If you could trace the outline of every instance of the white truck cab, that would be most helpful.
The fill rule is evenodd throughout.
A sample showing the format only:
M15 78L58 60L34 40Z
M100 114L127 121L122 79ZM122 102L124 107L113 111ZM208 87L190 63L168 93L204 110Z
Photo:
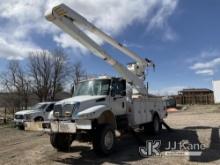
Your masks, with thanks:
M40 102L42 103L38 103L32 107L29 108L31 109L19 111L15 113L14 120L15 125L21 128L24 128L24 124L25 122L36 121L43 121L48 120L49 113L53 110L55 102Z

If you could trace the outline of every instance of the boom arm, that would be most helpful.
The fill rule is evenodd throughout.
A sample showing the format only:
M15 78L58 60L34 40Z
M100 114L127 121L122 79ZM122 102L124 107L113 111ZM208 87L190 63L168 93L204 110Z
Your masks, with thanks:
M139 76L135 74L129 70L123 65L119 63L108 54L95 42L82 31L79 27L83 27L97 35L101 38L127 55L137 61L138 65L138 68L144 69L151 64L149 60L145 60L121 45L121 44L116 42L116 41L106 34L97 28L83 17L65 5L61 4L53 8L51 13L50 11L50 13L46 15L47 20L51 21L67 33L76 40L86 47L92 52L99 57L105 61L118 71L127 81L131 83L140 94L147 95L147 91L143 80L138 77Z

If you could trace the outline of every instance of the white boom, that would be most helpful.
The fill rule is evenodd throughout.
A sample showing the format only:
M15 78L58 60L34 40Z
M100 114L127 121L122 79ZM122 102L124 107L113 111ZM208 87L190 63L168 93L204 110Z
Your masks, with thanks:
M64 4L60 4L52 9L52 12L47 13L46 16L47 20L51 21L76 40L86 47L92 52L99 57L104 60L114 68L130 83L131 83L138 92L143 95L147 95L147 91L143 80L145 68L154 65L150 60L143 59L136 54L125 47L106 34L89 22L82 16L77 13ZM121 64L114 59L106 52L83 31L79 28L85 29L95 34L108 43L133 59L137 62L131 67L136 67L131 69L130 69Z

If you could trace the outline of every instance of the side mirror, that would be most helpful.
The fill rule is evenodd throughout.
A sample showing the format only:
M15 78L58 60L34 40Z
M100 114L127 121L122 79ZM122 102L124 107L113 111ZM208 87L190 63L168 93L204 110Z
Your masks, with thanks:
M73 96L75 91L75 85L72 85L71 92L72 97Z

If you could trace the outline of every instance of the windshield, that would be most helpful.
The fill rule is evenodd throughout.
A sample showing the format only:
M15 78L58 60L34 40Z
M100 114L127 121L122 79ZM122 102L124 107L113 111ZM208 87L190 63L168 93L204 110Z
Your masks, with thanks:
M107 95L109 94L110 86L110 80L108 79L101 80L101 79L99 80L93 80L81 82L77 87L76 91L74 95L74 96L89 95Z
M35 105L30 109L37 110L42 110L48 105L46 104L39 103Z

